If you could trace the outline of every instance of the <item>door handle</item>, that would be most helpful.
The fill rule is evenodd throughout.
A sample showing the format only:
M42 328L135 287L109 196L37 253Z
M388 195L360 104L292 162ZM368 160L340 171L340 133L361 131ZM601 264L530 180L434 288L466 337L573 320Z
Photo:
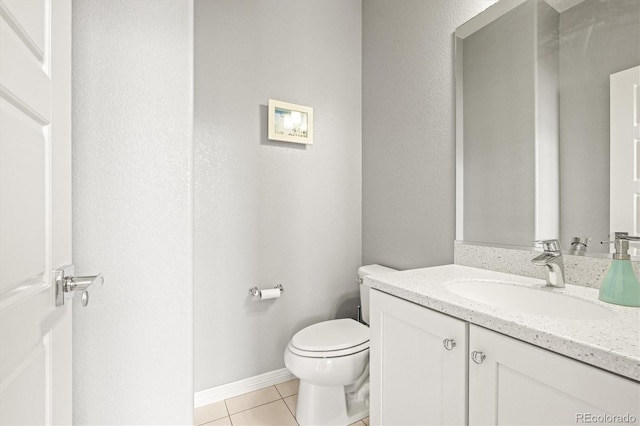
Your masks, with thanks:
M81 300L82 306L87 306L89 299L89 295L88 290L90 286L97 283L101 286L104 282L104 279L101 274L93 276L75 276L73 264L56 269L53 273L56 292L56 306L60 306L64 305L64 297L65 293L81 292L82 296Z
M444 338L443 343L444 348L450 351L451 350L456 346L456 341L453 339L445 339Z
M477 364L481 364L486 359L486 355L483 352L479 351L473 351L471 355L472 355L472 360Z

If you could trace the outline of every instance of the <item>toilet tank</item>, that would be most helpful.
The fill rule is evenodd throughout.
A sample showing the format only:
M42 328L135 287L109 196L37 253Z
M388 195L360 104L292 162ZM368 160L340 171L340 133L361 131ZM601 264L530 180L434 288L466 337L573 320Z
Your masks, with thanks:
M393 272L397 271L397 270L376 264L362 266L358 270L358 279L360 290L360 297L362 316L362 320L368 325L370 318L369 313L369 287L363 283L363 277L370 275L376 275L384 273Z

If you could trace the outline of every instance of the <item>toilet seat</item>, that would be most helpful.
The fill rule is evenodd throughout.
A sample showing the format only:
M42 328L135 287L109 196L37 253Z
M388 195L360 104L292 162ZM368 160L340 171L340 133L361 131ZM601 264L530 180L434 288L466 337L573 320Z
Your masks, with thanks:
M312 358L329 358L340 357L354 354L369 349L369 327L351 319L340 319L335 320L326 321L309 326L298 332L291 340L288 346L288 350L297 355Z
M288 345L287 349L294 354L302 357L311 358L334 358L347 356L355 354L365 350L369 350L369 341L354 347L341 350L329 351L307 351L301 350L296 348L290 344Z

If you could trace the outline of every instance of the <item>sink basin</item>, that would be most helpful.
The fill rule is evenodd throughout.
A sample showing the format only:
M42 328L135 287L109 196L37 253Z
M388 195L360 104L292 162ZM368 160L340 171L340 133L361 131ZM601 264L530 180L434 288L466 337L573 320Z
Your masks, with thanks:
M455 282L447 287L450 292L468 299L503 309L524 313L560 318L586 320L597 320L611 318L615 315L606 308L585 300L557 293L557 290L550 288L540 288L515 285L507 282L495 281L468 280Z

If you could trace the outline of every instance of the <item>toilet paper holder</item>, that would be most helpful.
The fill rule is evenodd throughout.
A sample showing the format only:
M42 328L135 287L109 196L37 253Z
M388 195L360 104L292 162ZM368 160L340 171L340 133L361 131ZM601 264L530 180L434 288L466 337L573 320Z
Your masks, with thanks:
M261 299L262 295L262 290L260 289L256 286L253 286L249 288L249 293L253 296L260 297ZM277 289L279 289L281 295L284 291L284 289L282 285L282 284L279 284L272 288Z

